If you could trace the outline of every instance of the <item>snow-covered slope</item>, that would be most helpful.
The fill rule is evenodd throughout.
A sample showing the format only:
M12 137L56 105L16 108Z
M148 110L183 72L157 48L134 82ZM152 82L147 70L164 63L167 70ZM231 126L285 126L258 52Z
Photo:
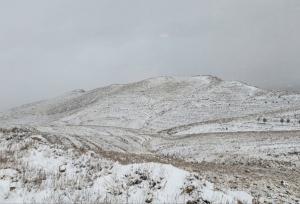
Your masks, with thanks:
M58 140L48 141L56 136L43 133L33 129L16 129L10 130L6 129L0 131L0 203L119 203L184 203L189 202L230 203L239 203L251 204L253 197L246 192L226 189L215 189L213 184L202 178L199 173L192 173L175 167L171 165L151 162L135 164L123 164L103 158L103 154L89 150L77 148L65 148L68 143L60 144Z
M300 203L299 184L300 173L299 168L300 142L300 95L263 90L240 82L222 80L212 76L196 76L194 77L160 77L129 84L108 86L88 91L76 90L55 98L18 107L0 114L0 144L0 202L47 202L60 203L80 202L97 203L135 202L142 203L186 203L251 203L253 198L253 203Z
M270 119L273 118L273 114L277 114L279 118L281 113L289 112L295 121L299 119L295 111L299 110L300 104L300 95L284 95L278 92L273 92L267 91L238 82L232 81L224 81L218 78L210 76L197 76L195 77L162 77L149 79L134 83L123 85L114 85L89 91L77 91L49 100L27 105L13 109L0 115L0 120L2 124L34 124L38 125L51 123L57 125L85 125L108 126L156 131L157 132L165 130L169 133L183 132L183 134L188 133L220 131L220 127L214 129L215 124L231 123L225 127L221 127L221 130L231 129L231 131L243 130L238 126L245 123L257 124L257 118L270 115ZM279 126L275 124L277 129L296 128L300 127L292 125ZM191 132L185 130L192 128ZM212 124L208 129L207 124ZM202 128L203 124L207 125Z

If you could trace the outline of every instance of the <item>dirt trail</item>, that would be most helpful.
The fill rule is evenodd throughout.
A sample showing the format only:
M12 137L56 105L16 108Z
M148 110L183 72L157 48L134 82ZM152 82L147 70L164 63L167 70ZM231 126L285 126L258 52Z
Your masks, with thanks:
M192 123L174 127L159 131L159 133L161 133L171 135L175 134L178 132L180 132L186 130L195 126L197 126L211 124L228 123L237 120L249 119L253 119L256 120L256 118L260 115L264 115L265 117L276 114L283 113L290 111L292 111L299 110L300 108L299 106L293 106L295 107L284 108L286 109L279 108L275 110L270 111L266 111L257 113L249 114L242 116L233 117L225 118L221 118L210 120Z

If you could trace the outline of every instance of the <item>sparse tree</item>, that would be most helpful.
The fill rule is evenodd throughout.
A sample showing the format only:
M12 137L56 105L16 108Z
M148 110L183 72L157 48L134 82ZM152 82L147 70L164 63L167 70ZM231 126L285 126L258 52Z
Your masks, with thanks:
M265 118L263 118L263 122L266 123L267 121L267 119Z
M282 117L280 120L281 123L284 123L284 119Z
M290 123L290 119L289 118L285 121L288 123Z

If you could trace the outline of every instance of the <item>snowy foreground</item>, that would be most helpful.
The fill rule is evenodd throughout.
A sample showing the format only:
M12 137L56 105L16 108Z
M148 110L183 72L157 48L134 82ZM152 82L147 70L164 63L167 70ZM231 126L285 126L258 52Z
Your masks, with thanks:
M123 165L117 162L102 158L100 153L83 149L64 149L64 146L56 143L50 144L46 137L35 131L15 129L1 136L0 193L0 203L13 203L18 202L33 203L63 203L72 203L76 202L93 203L173 203L200 202L225 203L236 203L239 201L243 203L252 203L252 196L244 192L225 189L215 189L213 184L202 178L201 174L188 172L167 164L153 163L143 163Z
M161 77L124 85L113 85L89 91L77 90L56 98L25 105L0 114L0 203L191 203L246 203L300 203L300 95L288 93L267 91L238 82L223 81L215 77L207 76L198 76L186 78Z

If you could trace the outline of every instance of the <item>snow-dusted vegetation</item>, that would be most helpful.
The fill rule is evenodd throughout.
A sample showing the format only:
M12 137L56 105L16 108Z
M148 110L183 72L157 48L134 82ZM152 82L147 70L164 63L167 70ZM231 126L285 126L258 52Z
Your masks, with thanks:
M0 114L0 203L177 203L297 203L300 199L300 173L299 169L300 143L300 95L267 91L238 82L225 81L211 76L198 76L187 78L161 77L124 85L113 85L89 91L76 90L56 98L15 108Z
M89 150L83 147L66 149L65 146L57 141L48 141L50 137L56 137L51 135L46 135L33 129L16 129L3 129L0 140L1 144L0 183L0 203L30 202L41 203L115 203L159 203L168 202L173 203L198 202L202 201L220 203L233 203L239 201L246 203L252 203L252 196L244 192L228 190L216 190L212 184L204 179L199 174L186 172L171 165L155 163L123 164L107 159L103 158L101 152Z

